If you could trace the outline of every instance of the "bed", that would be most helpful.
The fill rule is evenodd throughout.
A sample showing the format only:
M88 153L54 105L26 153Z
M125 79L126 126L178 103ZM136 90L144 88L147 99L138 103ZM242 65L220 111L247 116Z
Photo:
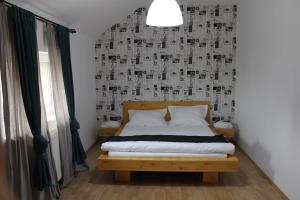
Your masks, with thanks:
M197 144L185 143L153 142L143 141L128 141L121 143L103 143L102 150L97 162L97 166L99 170L104 170L115 171L115 179L119 181L130 181L131 171L151 171L174 172L203 172L202 180L206 183L213 183L218 182L220 172L236 172L239 168L239 160L234 154L234 146L230 143ZM165 108L169 106L187 106L208 105L208 110L205 119L211 125L210 106L210 102L206 101L167 101L163 102L151 101L129 101L123 103L123 118L122 125L116 134L124 137L135 135L148 135L151 139L151 135L172 135L179 136L183 134L189 136L199 135L206 136L212 136L216 133L211 126L204 127L192 126L181 127L183 126L167 127L153 127L149 129L138 127L133 127L127 126L129 119L129 114L128 110L152 110ZM170 119L170 114L168 111L165 118L168 122ZM175 149L180 151L174 151Z

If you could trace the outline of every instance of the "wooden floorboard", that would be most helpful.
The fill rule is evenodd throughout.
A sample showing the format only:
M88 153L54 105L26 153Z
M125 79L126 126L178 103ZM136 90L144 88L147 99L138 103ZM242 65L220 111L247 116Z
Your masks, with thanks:
M100 152L99 145L95 145L88 153L87 161L90 167L89 171L79 174L72 182L72 183L62 190L61 199L64 200L200 200L260 200L273 200L288 199L282 195L262 173L249 159L243 152L238 149L236 154L240 161L240 171L236 173L219 173L219 184L202 184L202 173L184 173L136 172L132 173L132 179L130 183L126 183L114 182L114 172L101 172L96 169L96 162Z

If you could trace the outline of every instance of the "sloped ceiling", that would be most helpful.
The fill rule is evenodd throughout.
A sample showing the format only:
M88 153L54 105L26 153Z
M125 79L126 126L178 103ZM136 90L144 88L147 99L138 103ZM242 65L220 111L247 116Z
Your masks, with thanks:
M99 36L103 32L114 24L124 20L126 16L132 13L136 9L143 6L149 7L153 0L7 0L18 5L23 5L26 9L29 5L29 7L34 8L49 16L53 16L56 20L57 19L65 25L69 26L70 28L74 28L78 31L89 35L95 37ZM199 2L207 4L222 3L234 2L238 2L240 0L177 0L179 4L184 4L188 2ZM29 4L27 6L23 4ZM36 14L40 14L38 11Z
M43 12L56 18L62 21L66 24L77 29L82 32L95 36L99 35L112 25L122 20L129 14L139 7L146 6L149 0L22 0L31 6L38 9Z

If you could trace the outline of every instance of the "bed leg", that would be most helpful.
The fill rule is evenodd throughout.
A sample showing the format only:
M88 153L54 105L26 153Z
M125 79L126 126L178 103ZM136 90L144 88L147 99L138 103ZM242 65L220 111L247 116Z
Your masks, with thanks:
M219 177L219 173L217 172L203 172L203 176L202 180L203 178L203 183L218 183Z
M131 172L129 171L115 171L115 180L121 182L130 182L131 176Z

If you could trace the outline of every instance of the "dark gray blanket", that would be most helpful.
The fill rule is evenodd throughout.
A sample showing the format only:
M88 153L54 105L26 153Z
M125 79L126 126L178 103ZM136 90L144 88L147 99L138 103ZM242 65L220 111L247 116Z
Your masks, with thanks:
M168 135L136 135L132 136L113 136L108 138L103 142L117 142L136 141L142 141L171 142L178 142L197 143L226 143L230 142L222 135L212 136L186 136Z

